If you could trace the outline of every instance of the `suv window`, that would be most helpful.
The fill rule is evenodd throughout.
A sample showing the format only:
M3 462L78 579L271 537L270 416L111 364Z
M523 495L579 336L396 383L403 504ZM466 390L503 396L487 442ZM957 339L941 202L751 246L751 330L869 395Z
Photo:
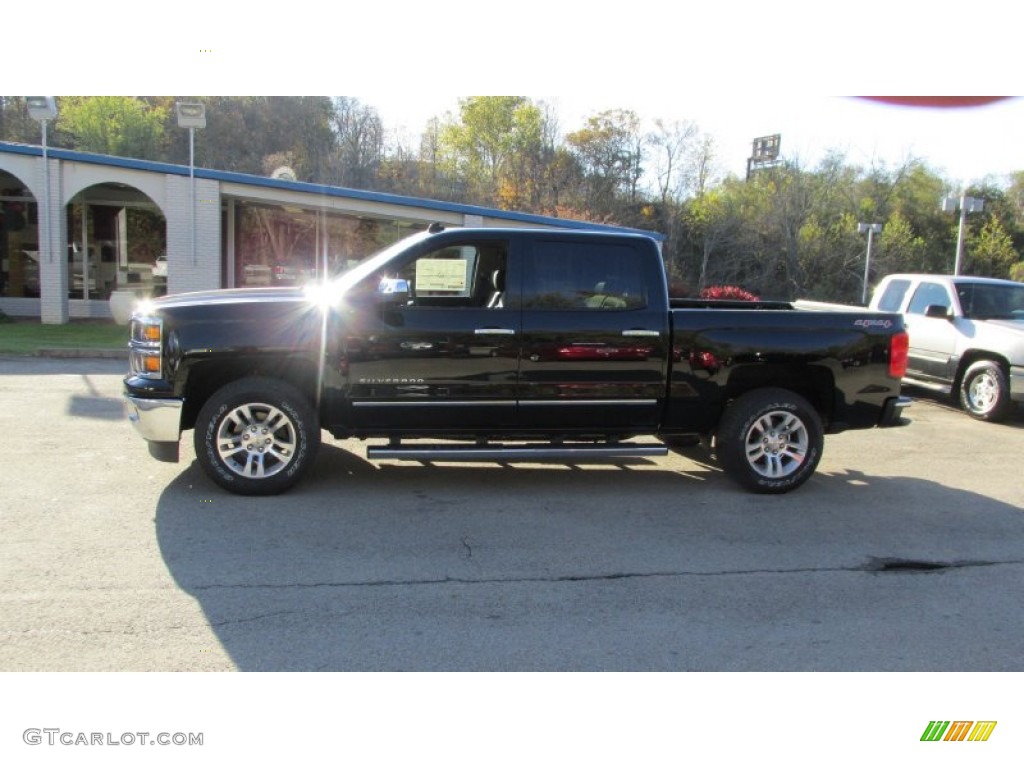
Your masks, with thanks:
M882 311L893 312L899 311L905 296L910 285L910 281L905 279L894 279L888 283L878 303L878 309Z
M1024 285L1013 282L996 284L970 283L956 283L956 289L964 317L972 319L1017 319L1024 313Z
M952 307L950 295L944 286L936 283L924 282L916 290L908 308L908 313L924 315L928 306L939 305L948 309Z
M541 241L534 243L526 262L526 283L524 287L523 306L530 309L571 310L626 310L646 307L648 299L639 256L633 248L627 245L604 243Z

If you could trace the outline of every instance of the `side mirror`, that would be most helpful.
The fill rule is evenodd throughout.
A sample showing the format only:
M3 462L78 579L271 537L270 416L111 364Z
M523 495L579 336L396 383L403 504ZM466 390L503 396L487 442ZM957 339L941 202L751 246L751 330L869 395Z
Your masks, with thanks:
M357 308L364 311L373 309L399 306L407 304L411 298L407 279L382 278L376 286L366 283L359 284L349 291L345 298L346 303L353 308Z
M376 299L378 304L395 306L407 304L410 298L410 288L408 280L399 278L382 278L377 290Z
M931 318L948 319L952 319L952 314L949 308L943 305L928 305L925 310L925 316Z

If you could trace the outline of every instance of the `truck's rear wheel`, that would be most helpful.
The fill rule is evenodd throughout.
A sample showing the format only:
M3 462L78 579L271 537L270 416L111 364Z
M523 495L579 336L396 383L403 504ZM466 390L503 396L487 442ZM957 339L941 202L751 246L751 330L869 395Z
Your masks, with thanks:
M969 415L982 421L997 421L1006 416L1010 405L1010 394L1006 376L1000 364L990 360L982 360L971 365L964 374L959 390L960 403Z
M760 493L783 494L802 485L815 471L823 450L823 428L820 416L805 398L785 389L767 388L749 392L736 399L727 409L720 422L716 437L716 450L719 462L730 477L749 490Z
M320 430L316 413L306 398L293 386L276 378L249 377L226 385L212 395L199 412L195 426L194 439L197 458L205 473L217 484L231 492L246 495L270 495L280 493L295 484L313 462L320 440Z

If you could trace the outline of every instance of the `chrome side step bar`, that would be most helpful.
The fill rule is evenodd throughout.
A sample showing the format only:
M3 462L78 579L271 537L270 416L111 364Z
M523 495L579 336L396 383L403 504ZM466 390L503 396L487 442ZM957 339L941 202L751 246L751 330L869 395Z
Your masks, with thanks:
M368 446L367 459L389 459L427 461L526 461L561 460L613 459L666 456L669 448L661 443L636 444L632 443L613 444L601 443L550 444L546 443L528 444L427 444L405 445L392 443L386 446Z

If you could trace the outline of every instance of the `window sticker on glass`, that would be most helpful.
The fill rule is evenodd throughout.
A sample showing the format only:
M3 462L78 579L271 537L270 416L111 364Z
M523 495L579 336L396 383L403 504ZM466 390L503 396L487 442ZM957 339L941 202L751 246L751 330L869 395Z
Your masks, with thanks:
M438 291L460 293L466 293L468 286L468 262L461 259L420 259L416 265L416 277L415 288L417 293Z

